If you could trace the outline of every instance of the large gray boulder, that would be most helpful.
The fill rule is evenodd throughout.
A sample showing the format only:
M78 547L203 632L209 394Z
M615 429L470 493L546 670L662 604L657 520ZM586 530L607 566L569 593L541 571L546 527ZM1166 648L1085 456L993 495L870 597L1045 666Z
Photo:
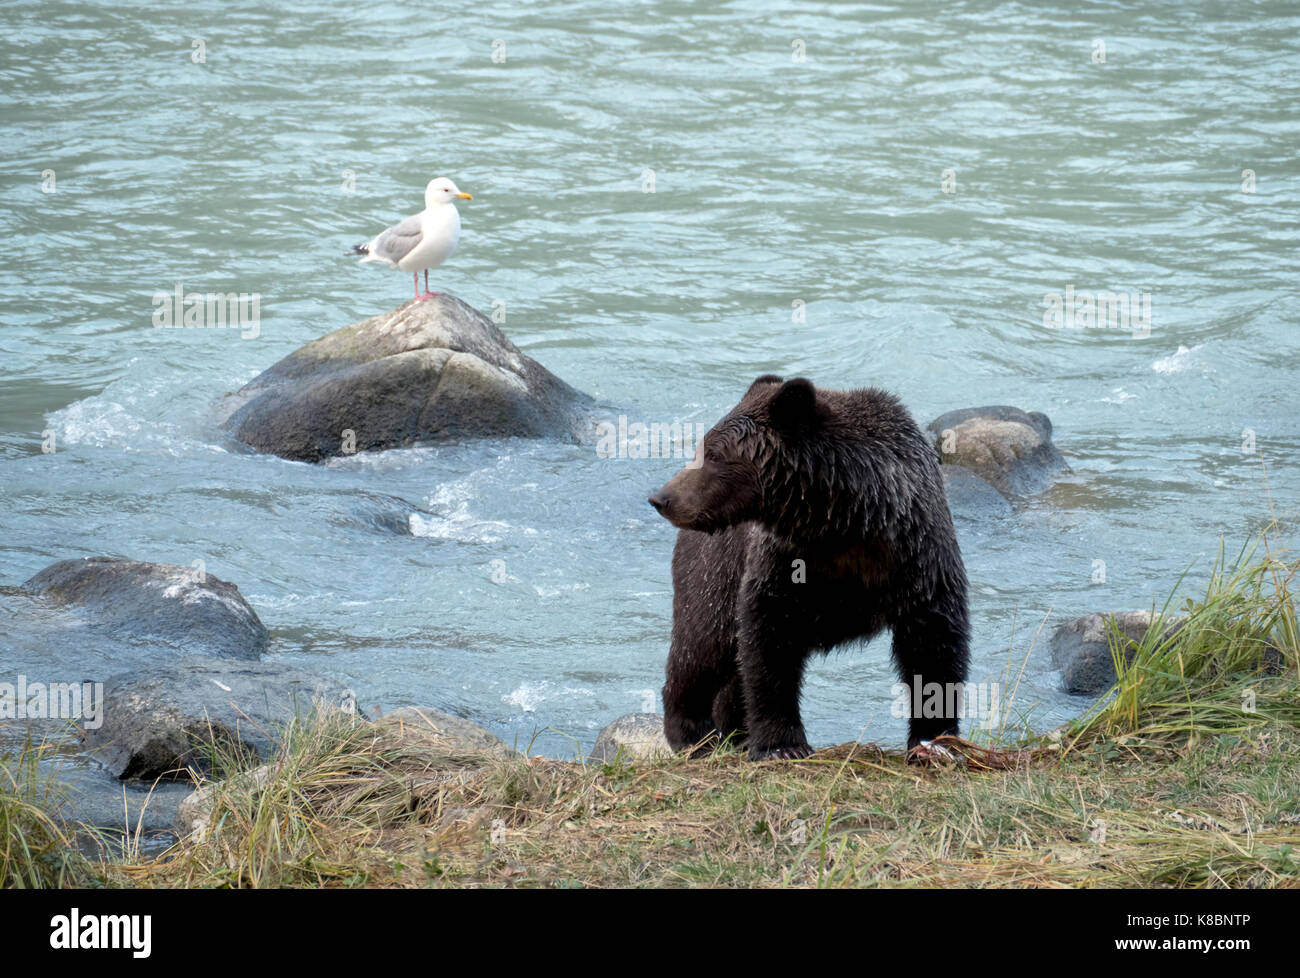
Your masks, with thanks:
M1124 637L1134 642L1142 640L1152 622L1154 612L1147 610L1093 613L1062 624L1053 633L1050 648L1053 665L1062 672L1062 687L1065 692L1075 695L1097 696L1109 690L1117 678L1110 646L1110 631L1107 621L1112 619ZM1164 619L1166 637L1177 630L1185 619L1185 615L1171 615ZM1125 648L1125 662L1131 661L1131 648Z
M190 780L188 768L205 777L217 769L210 745L216 743L220 752L245 767L271 756L284 724L296 715L304 718L316 707L355 713L355 696L342 685L289 666L231 660L186 659L169 666L120 676L105 682L102 725L82 731L86 751L120 779L151 779Z
M963 466L990 484L1008 498L1030 495L1048 487L1057 473L1068 468L1064 458L1051 441L1052 425L1046 415L1008 406L988 406L948 411L928 425L943 464Z
M488 318L458 299L445 295L419 302L412 299L399 308L322 336L271 366L223 404L224 425L237 439L259 451L291 459L315 462L356 451L385 449L445 438L495 436L551 437L577 442L585 427L583 408L590 400L520 352Z
M21 589L45 604L76 609L90 628L113 635L162 644L184 654L255 660L266 650L269 636L266 628L233 584L191 568L108 557L93 557L58 562L35 574Z
M606 726L601 730L591 751L588 756L589 760L602 763L611 763L617 758L624 760L652 760L668 756L673 753L664 733L664 716L654 713L634 713L620 717Z

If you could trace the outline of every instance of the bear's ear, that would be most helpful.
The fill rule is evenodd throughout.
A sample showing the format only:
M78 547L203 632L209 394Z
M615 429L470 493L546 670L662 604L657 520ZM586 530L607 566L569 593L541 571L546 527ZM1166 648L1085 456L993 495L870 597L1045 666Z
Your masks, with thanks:
M804 378L795 378L783 383L770 402L768 408L769 418L773 426L782 431L797 431L812 425L817 417L816 392L812 383Z
M783 379L779 376L772 374L766 374L757 378L750 386L746 392L746 397L750 394L758 387L770 384L781 384Z

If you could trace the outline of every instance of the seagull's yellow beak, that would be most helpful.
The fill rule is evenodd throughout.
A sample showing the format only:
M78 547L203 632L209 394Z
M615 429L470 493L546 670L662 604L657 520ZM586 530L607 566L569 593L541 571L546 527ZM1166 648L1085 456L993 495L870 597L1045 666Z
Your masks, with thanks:
M473 200L473 198L471 194L461 192L456 195L459 199Z

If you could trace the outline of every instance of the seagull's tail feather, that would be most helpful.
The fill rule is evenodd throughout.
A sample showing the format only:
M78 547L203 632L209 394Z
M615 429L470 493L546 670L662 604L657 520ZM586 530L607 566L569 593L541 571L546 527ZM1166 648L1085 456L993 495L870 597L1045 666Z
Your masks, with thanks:
M349 255L360 255L369 256L369 243L364 243L355 245L354 245Z

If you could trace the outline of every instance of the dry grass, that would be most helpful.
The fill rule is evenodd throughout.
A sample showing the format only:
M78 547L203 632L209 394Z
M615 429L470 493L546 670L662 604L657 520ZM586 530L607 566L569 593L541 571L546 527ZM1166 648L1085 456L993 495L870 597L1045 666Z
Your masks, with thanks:
M185 841L155 862L121 868L126 879L143 886L597 886L923 886L1102 887L1295 886L1300 880L1300 783L1296 736L1222 739L1201 749L1154 760L1132 749L1064 752L1047 747L1005 752L949 741L961 759L954 764L908 765L901 753L855 744L820 751L808 761L751 763L738 754L590 767L549 759L431 752L356 728L329 732L330 720L312 727L313 745L264 787L246 786L223 797L215 830L201 842Z
M49 813L59 808L60 785L38 771L38 763L49 749L26 742L20 749L0 752L0 888L35 888L88 885L98 881L93 865L74 847L68 827Z

